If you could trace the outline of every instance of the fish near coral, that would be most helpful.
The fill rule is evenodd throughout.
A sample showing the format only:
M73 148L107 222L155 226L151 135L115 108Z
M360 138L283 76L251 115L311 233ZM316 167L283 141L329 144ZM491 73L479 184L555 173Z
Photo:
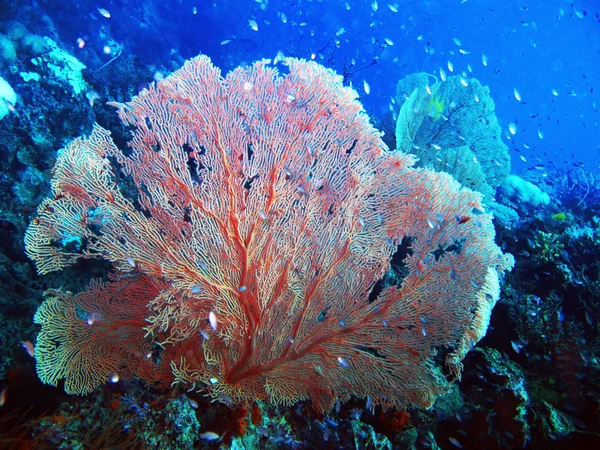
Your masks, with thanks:
M442 117L444 108L444 99L440 100L433 96L428 103L428 107L427 111L429 116L435 121L439 120Z

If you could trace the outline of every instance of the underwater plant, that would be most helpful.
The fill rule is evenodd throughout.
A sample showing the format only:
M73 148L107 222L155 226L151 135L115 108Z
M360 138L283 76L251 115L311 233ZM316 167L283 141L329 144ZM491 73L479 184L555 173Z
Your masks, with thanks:
M461 373L463 357L486 332L492 308L499 297L499 276L514 264L495 244L491 215L484 212L480 194L462 187L450 175L412 167L415 158L400 151L389 152L358 102L356 91L343 86L341 77L313 62L287 58L288 73L283 77L265 60L229 73L224 79L206 55L189 60L180 70L143 91L128 104L114 103L123 122L133 128L128 150L117 149L108 132L97 125L89 137L77 139L59 153L52 181L52 195L42 203L26 234L26 249L41 274L65 268L84 258L112 261L115 272L107 282L93 282L87 291L77 294L53 290L34 316L41 329L35 348L38 373L43 382L55 385L62 379L70 394L87 394L105 382L135 377L165 388L175 383L231 405L263 398L282 405L310 398L317 411L329 411L337 400L355 396L372 399L372 404L387 407L414 404L429 407ZM390 287L382 282L396 253L402 255L405 277ZM131 193L120 180L125 179L136 189Z

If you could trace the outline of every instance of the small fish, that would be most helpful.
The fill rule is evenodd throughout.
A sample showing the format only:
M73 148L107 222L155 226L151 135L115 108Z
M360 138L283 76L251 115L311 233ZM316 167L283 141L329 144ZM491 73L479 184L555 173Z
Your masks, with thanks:
M101 313L97 312L90 312L87 317L87 321L88 325L92 325L97 321L101 320L103 318L102 317Z
M220 437L217 433L210 431L202 433L198 436L203 440L210 441L215 441L220 439Z
M554 87L553 88L552 86L551 91L554 96L558 96L559 94L558 90Z
M443 82L445 82L447 78L447 76L446 72L442 69L440 69L440 77Z
M454 37L452 39L455 44L460 47L461 45L462 47L462 44L460 40L458 38Z
M193 285L191 291L193 294L197 294L201 292L201 287L198 285Z
M508 129L511 135L515 135L517 130L516 124L511 122L511 123L508 124Z
M459 279L459 276L456 271L454 267L451 267L450 272L449 270L449 275L451 280L455 281Z
M248 288L244 285L245 286L240 286L238 289L239 292L242 293L246 291L247 289Z
M195 5L192 9L193 16L194 15L198 14L197 13L197 8Z
M395 4L388 4L389 9L393 12L396 13L398 12L398 5L394 3Z
M391 39L387 38L385 38L384 41L385 41L387 45L392 46L394 45L394 43Z
M216 313L215 315L214 311L210 311L209 316L209 322L213 331L216 331L217 329L218 323Z
M367 95L370 94L370 87L367 81L365 80L364 79L363 84L364 91Z
M135 262L130 256L126 256L126 260L129 265L133 268L137 267L136 266Z
M521 95L519 91L515 86L513 92L515 97L517 101L521 101L522 99Z
M343 367L347 367L346 368L350 366L349 362L346 358L342 357L338 357L337 359L339 364Z
M102 16L106 18L110 18L111 16L111 15L106 9L102 8L99 7L97 10Z
M465 87L467 87L469 84L465 77L463 76L462 75L459 79L461 84Z
M470 54L470 51L466 49L462 48L460 50L459 48L459 53L464 54L462 55L466 55Z
M221 40L220 45L225 45L230 43L231 41L230 39L226 39L222 41Z
M537 131L539 139L544 139L544 135L543 133L539 128L538 131Z
M113 383L117 383L119 380L119 375L115 373L112 373L109 378L110 382Z
M210 340L210 335L204 330L200 330L200 333L205 340Z
M216 399L222 403L224 403L230 407L233 407L233 403L234 403L232 398L224 394L219 394Z
M521 348L519 344L514 341L511 341L511 345L514 351L518 354L520 353Z
M30 357L34 357L34 348L33 344L29 341L21 341L20 343L21 345L27 352Z
M333 427L336 428L340 425L332 419L328 417L323 418L328 425Z
M0 407L4 406L4 405L6 402L6 393L8 388L7 387L3 389L0 394Z
M552 214L552 219L559 221L562 221L567 219L567 214L563 212L564 213L557 213L553 215Z
M199 406L197 401L193 399L188 397L188 402L190 406L194 409L197 409L198 407Z
M254 31L258 31L258 26L257 22L253 19L250 19L248 22L249 27Z
M487 66L488 64L488 58L486 54L484 53L482 53L482 62L483 66Z
M527 160L525 156L524 155L520 155L520 159L524 162L528 161Z
M453 437L449 437L448 440L456 447L462 449L463 447L457 439Z
M451 61L447 61L447 67L450 72L453 72L454 71L454 67Z

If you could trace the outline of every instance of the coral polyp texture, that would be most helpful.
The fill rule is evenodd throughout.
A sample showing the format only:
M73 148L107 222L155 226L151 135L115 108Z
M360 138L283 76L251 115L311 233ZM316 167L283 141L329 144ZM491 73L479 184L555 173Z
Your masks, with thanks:
M133 128L128 150L117 149L108 132L97 125L89 137L77 139L59 153L52 180L52 195L42 203L26 234L26 249L41 274L65 268L80 259L93 258L111 261L115 271L108 281L92 283L88 291L78 294L52 290L34 318L42 327L35 347L38 375L49 385L64 379L67 393L85 394L113 378L140 378L164 388L176 383L231 404L263 398L282 405L310 398L318 411L328 411L338 399L368 396L385 407L415 404L427 407L460 375L462 357L486 332L491 310L499 296L499 278L513 263L495 244L491 216L483 211L480 195L462 186L447 174L413 168L414 157L398 151L389 151L369 121L352 88L344 87L340 76L313 62L287 58L285 76L265 60L223 75L202 55L125 104L114 104L122 121ZM393 255L403 255L395 277L389 275Z

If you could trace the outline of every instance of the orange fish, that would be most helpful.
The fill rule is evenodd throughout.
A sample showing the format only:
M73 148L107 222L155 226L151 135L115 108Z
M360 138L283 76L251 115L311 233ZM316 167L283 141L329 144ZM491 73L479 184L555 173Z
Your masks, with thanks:
M21 341L20 343L23 348L25 348L30 357L34 357L34 345L29 341Z
M4 406L4 405L6 402L6 394L7 388L4 388L0 394L0 407Z

